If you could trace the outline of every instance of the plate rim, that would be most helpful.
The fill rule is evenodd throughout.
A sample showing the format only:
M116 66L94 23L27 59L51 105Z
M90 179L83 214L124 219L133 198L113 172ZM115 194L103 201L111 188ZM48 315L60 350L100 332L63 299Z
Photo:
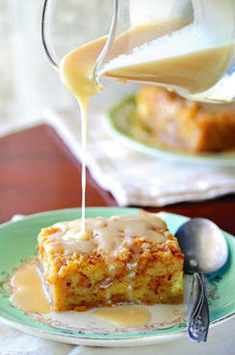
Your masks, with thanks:
M147 337L141 336L134 338L133 337L121 339L115 338L116 339L108 338L100 338L84 337L72 335L59 334L55 334L45 330L40 330L36 328L33 328L24 324L17 323L5 318L0 315L1 322L16 329L27 333L36 336L43 337L43 338L60 342L65 343L76 345L85 345L101 347L117 347L115 346L124 347L136 345L150 345L163 343L167 341L172 341L182 339L186 333L186 329L178 332L166 334L155 334ZM235 318L235 311L233 313L217 321L210 323L210 328L214 328L214 327L229 321L230 319Z

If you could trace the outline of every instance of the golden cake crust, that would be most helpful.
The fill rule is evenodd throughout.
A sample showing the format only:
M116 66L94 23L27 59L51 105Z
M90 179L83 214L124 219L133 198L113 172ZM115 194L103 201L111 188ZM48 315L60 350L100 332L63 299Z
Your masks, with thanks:
M146 304L163 303L180 303L183 299L183 257L176 239L168 230L165 223L158 216L151 214L143 214L139 216L117 216L110 219L98 218L95 222L101 226L107 224L107 229L113 231L113 239L111 234L109 238L117 244L112 247L109 239L106 245L102 237L97 237L97 233L104 233L103 227L93 228L95 232L91 238L95 243L84 249L78 248L77 241L66 237L67 231L72 236L71 230L80 228L80 220L69 222L63 222L42 230L38 237L39 257L44 279L49 291L54 310L61 311L74 309L80 311L95 307L124 303L142 303ZM147 234L142 231L138 234L138 228L144 222ZM115 238L115 233L120 225L120 228ZM90 239L82 242L89 243ZM122 228L126 225L125 232ZM136 229L135 223L139 224ZM65 239L61 242L63 236Z

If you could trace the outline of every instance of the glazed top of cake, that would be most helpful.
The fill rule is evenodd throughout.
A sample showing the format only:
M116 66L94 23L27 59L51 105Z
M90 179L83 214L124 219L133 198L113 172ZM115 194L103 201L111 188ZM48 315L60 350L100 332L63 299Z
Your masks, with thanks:
M150 250L153 246L175 242L173 243L177 245L175 239L168 231L166 224L162 219L153 214L134 215L114 216L110 218L99 217L93 218L87 218L85 221L86 231L85 235L81 233L81 220L77 219L72 221L60 222L48 228L44 228L40 234L38 239L45 237L44 248L52 252L62 252L66 254L77 253L88 254L88 255L96 253L103 254L108 254L115 257L125 250L134 248L138 243L141 244L141 250ZM133 253L138 253L138 247Z

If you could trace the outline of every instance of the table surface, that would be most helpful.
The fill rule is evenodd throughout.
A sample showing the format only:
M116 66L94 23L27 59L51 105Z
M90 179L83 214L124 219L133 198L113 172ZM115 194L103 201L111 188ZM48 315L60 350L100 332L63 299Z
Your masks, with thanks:
M7 135L0 139L0 172L0 223L8 221L15 214L30 214L50 210L75 207L81 207L81 165L73 155L68 148L57 134L50 126L44 125L40 125L35 127ZM153 212L165 211L179 214L191 217L202 217L207 218L215 222L224 230L235 235L235 194L231 194L221 198L199 202L191 202L174 204L162 207L151 207L146 206L146 210ZM110 193L99 186L93 179L88 172L87 177L86 206L119 206Z

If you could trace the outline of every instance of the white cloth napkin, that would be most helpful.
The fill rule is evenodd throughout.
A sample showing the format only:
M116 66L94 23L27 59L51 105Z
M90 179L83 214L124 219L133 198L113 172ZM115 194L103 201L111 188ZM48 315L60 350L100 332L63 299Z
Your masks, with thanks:
M203 164L203 166L196 164L183 163L178 160L172 161L151 156L138 152L128 145L124 144L114 136L109 126L106 114L109 100L103 100L98 101L99 105L95 101L91 106L88 122L87 145L87 164L92 175L98 183L105 189L110 191L121 206L129 205L150 206L162 206L167 204L190 200L193 201L207 199L233 192L235 192L235 167L217 167ZM80 113L78 109L74 112L53 112L47 111L45 114L45 119L49 124L53 126L78 159L81 160L82 151L81 144L81 136ZM106 105L101 103L105 101Z
M107 111L124 97L136 91L136 85L123 85L115 83L108 83L103 93L91 101L88 123L87 152L86 160L90 171L94 179L105 189L111 192L120 206L134 205L141 206L160 206L185 201L195 201L213 198L235 192L235 164L231 167L216 167L209 164L203 166L196 164L184 163L178 159L170 160L154 157L139 152L117 139L109 127L107 116ZM42 123L47 123L54 127L57 132L75 155L80 161L82 156L80 112L77 105L73 110L61 111L46 110L41 118L35 119L31 122L18 122L10 121L0 127L0 136L4 135Z

